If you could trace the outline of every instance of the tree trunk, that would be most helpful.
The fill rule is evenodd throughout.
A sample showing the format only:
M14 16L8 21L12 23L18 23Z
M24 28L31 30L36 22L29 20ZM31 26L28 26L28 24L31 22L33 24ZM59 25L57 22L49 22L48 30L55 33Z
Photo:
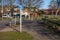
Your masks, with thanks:
M53 17L54 14L53 13L54 11L52 9L52 19Z
M57 9L55 16L56 17L57 17L59 9Z
M52 14L53 16L53 12L52 10Z

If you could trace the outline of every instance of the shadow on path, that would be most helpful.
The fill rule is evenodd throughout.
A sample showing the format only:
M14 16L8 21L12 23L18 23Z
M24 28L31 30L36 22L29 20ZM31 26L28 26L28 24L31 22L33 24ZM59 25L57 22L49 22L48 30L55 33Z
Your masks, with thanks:
M44 40L60 40L60 36L56 34L49 31L49 29L45 28L44 25L36 23L38 22L36 21L23 21L23 26L24 24L23 28L28 30L35 31L33 32L37 33L39 39L40 37L40 40L41 40L42 37L43 39Z

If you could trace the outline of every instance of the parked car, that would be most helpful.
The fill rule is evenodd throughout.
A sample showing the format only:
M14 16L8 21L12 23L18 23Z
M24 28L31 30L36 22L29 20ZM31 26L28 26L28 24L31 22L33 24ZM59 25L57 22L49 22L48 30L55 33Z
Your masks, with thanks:
M7 14L3 14L2 17L6 18L8 18L6 17L11 18L11 16Z

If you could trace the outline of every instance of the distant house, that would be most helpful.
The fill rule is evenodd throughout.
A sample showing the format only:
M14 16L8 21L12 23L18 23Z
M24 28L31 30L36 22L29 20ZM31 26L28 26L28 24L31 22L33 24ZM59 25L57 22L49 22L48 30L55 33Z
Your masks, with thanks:
M55 14L57 10L58 9L51 10L53 9L42 9L43 12L44 10L44 14L48 14L46 15L52 14L52 10L54 15ZM60 11L57 13L60 14Z
M44 14L51 14L51 11L53 10L49 9L44 9L43 8Z

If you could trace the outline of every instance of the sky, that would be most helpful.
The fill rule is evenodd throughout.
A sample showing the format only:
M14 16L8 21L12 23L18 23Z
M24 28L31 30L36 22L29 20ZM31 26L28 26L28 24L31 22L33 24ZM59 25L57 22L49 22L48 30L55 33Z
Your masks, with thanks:
M44 1L43 4L40 9L48 9L48 7L50 3L51 0L42 0ZM16 1L17 3L17 0Z
M51 0L42 0L44 1L43 4L40 9L47 9L49 4ZM18 3L14 3L17 4L18 4ZM17 0L15 1L17 2Z
M51 0L43 0L44 2L40 9L48 9L48 7L50 3Z

